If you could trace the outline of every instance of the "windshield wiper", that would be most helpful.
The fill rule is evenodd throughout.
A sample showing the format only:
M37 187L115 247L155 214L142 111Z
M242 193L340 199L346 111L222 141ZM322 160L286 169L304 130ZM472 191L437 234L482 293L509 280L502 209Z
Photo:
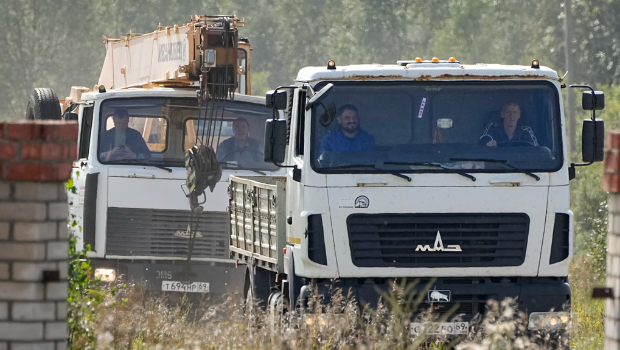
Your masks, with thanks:
M112 164L117 163L134 165L139 166L152 166L169 172L170 174L172 171L172 169L164 166L151 163L139 163L135 161L146 160L148 159L144 158L141 158L139 159L124 159L114 160Z
M454 169L446 167L438 163L422 162L400 162L391 161L387 162L384 162L384 164L397 165L410 165L417 166L415 165L422 166L432 166L440 168L457 174L468 178L472 180L472 181L476 181L476 177L470 174Z
M267 174L261 171L249 168L246 168L242 167L235 163L224 162L220 162L218 163L223 164L227 166L226 170L227 169L236 170L247 170L252 171L261 175L265 175ZM234 166L234 168L228 168L228 166Z
M153 166L155 167L169 172L170 174L172 171L172 169L164 166L153 164L148 164Z
M378 168L374 165L366 164L359 164L355 165L350 165L331 167L327 167L327 169L341 169L350 168L363 167L381 171L383 173L391 174L398 177L402 178L410 182L412 181L411 177L408 176L403 174L396 171L392 171L385 169Z
M497 159L475 158L451 158L448 160L453 161L475 161L488 162L499 163L507 166L508 167L518 171L518 172L523 173L539 181L540 177L526 170L521 169L508 163L507 164L507 160Z

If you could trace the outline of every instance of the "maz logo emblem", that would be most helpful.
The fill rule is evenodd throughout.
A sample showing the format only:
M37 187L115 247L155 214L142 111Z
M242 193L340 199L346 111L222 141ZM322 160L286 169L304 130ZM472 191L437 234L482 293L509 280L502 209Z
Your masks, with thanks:
M429 290L428 293L428 299L426 299L430 302L450 302L451 298L451 291L449 290Z
M186 231L181 230L177 230L174 234L174 236L179 237L186 238L190 238L191 234L190 226L188 224L188 227ZM195 238L201 238L203 237L200 231L197 231L195 235Z
M419 244L416 248L416 251L429 251L433 252L437 251L456 252L462 252L460 245L448 245L444 247L441 236L439 231L438 230L435 242L433 248L432 248L428 245L423 246Z
M368 208L370 202L368 197L361 195L362 196L358 196L355 200L354 207L357 208Z

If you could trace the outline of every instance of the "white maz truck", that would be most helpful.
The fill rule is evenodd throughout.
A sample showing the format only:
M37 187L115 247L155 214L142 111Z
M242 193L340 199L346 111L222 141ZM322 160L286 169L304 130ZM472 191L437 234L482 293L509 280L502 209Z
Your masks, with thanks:
M569 186L575 167L602 160L604 124L594 118L584 121L583 152L584 164L569 164L561 89L565 87L556 72L533 61L531 66L487 64L465 65L453 59L425 61L418 59L390 65L364 65L311 67L301 69L293 86L279 88L267 94L267 106L286 111L287 118L266 122L265 159L286 168L286 176L230 176L231 257L247 263L246 297L274 305L285 300L290 306L304 306L313 285L328 302L332 285L351 292L361 306L376 306L381 291L388 291L393 281L419 281L414 292L425 294L420 311L431 306L441 315L455 306L462 323L427 329L452 334L468 333L469 322L476 315L485 313L485 304L492 299L517 298L519 307L529 315L529 330L557 330L565 333L570 321L571 292L567 277L573 250L573 215L570 210ZM592 111L604 108L604 94L584 86L583 107ZM419 331L420 325L412 324L412 335Z
M236 261L230 259L227 181L229 175L278 174L278 167L264 161L262 141L265 121L272 117L272 110L265 108L265 97L250 96L250 49L248 40L238 38L237 29L244 22L233 16L197 16L184 26L162 27L151 33L105 40L107 54L98 84L93 91L85 88L73 88L71 97L66 100L64 118L79 120L78 160L74 164L71 189L69 193L70 213L77 239L77 249L91 245L89 255L96 277L111 283L122 275L125 281L146 282L151 293L168 293L178 297L183 292L220 296L230 291L241 292L243 285L243 269L235 269ZM188 226L192 218L186 187L185 151L198 143L209 141L205 133L209 123L216 123L219 137L211 139L223 172L220 182L211 192L207 191L202 214L194 215L195 239L190 243ZM43 103L49 104L49 89L36 89L30 115L34 118L51 118L49 114L39 115L34 112Z

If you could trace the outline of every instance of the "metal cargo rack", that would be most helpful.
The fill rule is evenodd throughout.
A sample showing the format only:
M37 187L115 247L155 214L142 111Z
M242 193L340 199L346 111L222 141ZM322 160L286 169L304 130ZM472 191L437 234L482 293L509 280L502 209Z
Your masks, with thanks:
M279 273L283 273L283 249L286 245L286 232L285 211L286 207L285 194L286 176L230 176L229 182L230 244L230 258Z

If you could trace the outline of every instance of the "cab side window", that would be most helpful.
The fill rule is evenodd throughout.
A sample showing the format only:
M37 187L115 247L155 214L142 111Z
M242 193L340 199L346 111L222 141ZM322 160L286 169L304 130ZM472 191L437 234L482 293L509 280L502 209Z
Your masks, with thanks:
M80 140L78 154L78 159L87 159L89 155L89 150L91 135L93 119L93 106L82 106L83 110L82 122L80 134Z

